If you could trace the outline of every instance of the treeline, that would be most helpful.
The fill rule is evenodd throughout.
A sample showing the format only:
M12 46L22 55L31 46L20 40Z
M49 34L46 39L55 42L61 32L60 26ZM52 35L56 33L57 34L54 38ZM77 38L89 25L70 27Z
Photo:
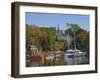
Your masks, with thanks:
M63 40L58 40L57 37L58 32L55 27L40 27L36 25L28 25L27 23L26 28L26 47L27 51L29 49L29 45L35 45L38 49L42 49L44 51L59 50L65 51L66 50L69 48L68 46L69 44L71 49L72 47L74 50L74 38L73 40L74 35L73 32L72 27L71 27L67 29L66 29L64 33L67 35L70 35L72 37L70 45L68 42L69 41ZM76 44L76 48L82 50L80 49L85 50L89 49L89 32L81 28L77 25L75 27L74 25L75 36Z
M27 49L29 45L35 45L38 49L42 49L43 51L47 51L53 49L54 49L55 42L56 40L55 41L56 37L56 29L52 27L48 28L44 27L39 27L35 25L26 25L26 47Z
M79 25L75 24L74 25L72 24L70 28L66 30L65 29L65 33L70 35L70 37L71 35L73 39L72 40L72 44L71 42L70 47L74 49L74 37L75 35L76 48L82 51L87 51L88 53L89 49L89 31L87 31L81 28L80 27Z

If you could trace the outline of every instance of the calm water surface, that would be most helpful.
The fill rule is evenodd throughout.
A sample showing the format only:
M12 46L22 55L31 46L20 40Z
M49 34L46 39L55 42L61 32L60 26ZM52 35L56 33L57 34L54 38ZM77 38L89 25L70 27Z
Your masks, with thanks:
M50 56L46 56L44 62L40 61L42 60L36 62L36 61L31 62L27 60L27 63L25 64L28 64L27 67L33 67L46 66L54 66L67 65L78 65L85 64L89 64L89 57L85 55L80 56L68 55L61 55L57 57L52 56L48 55ZM36 58L36 60L39 60L39 58ZM47 57L48 57L48 58L47 59ZM42 62L42 63L41 64L41 62Z
M47 59L45 65L48 66L61 65L76 65L85 64L89 64L89 57L85 56L71 56L65 55L60 57L52 59Z

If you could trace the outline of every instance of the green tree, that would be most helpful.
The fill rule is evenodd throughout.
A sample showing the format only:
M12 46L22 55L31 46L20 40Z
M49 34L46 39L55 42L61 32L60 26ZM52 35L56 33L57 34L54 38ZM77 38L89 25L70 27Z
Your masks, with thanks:
M89 32L88 32L80 27L79 25L75 24L68 24L71 26L69 28L65 30L65 33L68 34L73 37L72 42L71 44L74 45L74 40L74 38L76 43L75 44L76 44L76 48L79 49L87 50L85 49L89 48ZM71 47L74 48L74 46ZM74 37L75 35L75 39Z

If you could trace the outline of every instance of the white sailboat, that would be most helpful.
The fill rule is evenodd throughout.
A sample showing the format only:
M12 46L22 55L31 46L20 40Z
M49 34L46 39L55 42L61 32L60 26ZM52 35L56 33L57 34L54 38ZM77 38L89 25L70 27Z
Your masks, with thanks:
M82 57L86 55L88 53L84 52L83 52L77 49L76 46L76 42L75 31L73 29L74 38L73 36L74 45L74 49L70 49L69 44L68 43L68 47L69 49L65 51L67 52L64 53L64 58L67 63L67 64L71 65L75 64L79 64L81 60L80 61L81 57ZM67 41L70 42L72 41Z

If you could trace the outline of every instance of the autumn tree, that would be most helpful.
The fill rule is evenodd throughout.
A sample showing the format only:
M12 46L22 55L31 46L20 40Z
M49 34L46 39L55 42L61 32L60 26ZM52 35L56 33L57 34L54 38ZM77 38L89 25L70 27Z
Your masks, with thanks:
M89 32L83 29L78 25L77 24L68 24L70 27L68 29L65 30L65 33L68 34L74 38L72 38L72 42L71 44L73 49L74 49L75 46L74 45L76 44L76 48L81 50L87 50L89 48ZM74 44L74 43L76 43ZM75 38L74 37L75 37ZM75 41L75 42L74 42Z

